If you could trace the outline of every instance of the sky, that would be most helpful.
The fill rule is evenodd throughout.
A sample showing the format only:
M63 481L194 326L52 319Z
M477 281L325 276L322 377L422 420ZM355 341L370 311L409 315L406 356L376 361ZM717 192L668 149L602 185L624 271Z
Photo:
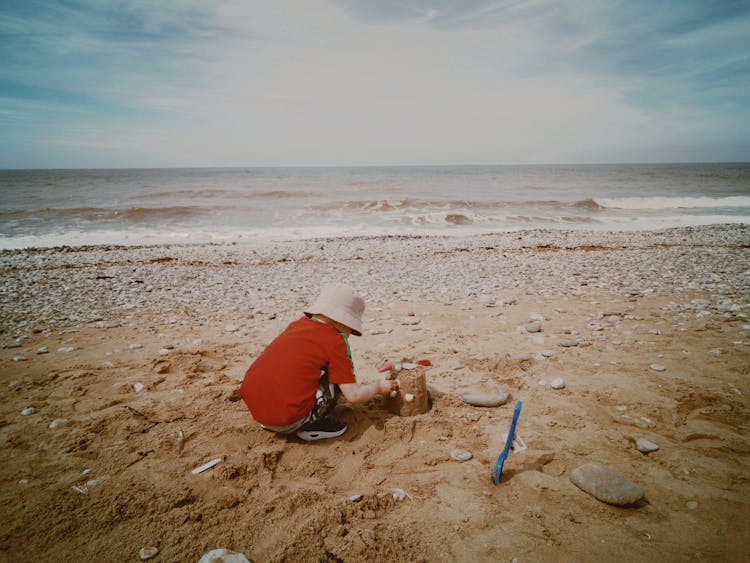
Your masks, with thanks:
M90 168L213 166L319 166L750 161L750 1L714 0L462 0L295 0L0 0L0 168Z

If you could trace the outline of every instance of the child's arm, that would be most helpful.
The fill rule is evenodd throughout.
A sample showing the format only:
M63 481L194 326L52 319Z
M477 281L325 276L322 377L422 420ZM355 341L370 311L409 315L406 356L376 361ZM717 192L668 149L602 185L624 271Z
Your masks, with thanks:
M351 404L359 404L364 403L379 395L387 396L393 391L398 389L398 380L380 380L364 383L340 384L339 387L347 401Z

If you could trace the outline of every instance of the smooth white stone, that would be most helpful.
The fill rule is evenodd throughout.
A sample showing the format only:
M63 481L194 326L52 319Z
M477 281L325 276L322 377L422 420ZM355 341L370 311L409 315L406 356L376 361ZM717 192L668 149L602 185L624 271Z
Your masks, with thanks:
M455 449L450 452L451 458L457 461L461 461L462 462L467 461L473 458L473 454L470 451L462 449Z
M550 386L554 389L560 390L565 388L566 384L563 378L556 378L551 382Z
M636 442L636 448L639 452L644 453L649 453L655 451L659 449L658 445L648 440L644 439L637 439Z
M144 547L140 549L139 554L140 559L145 561L153 558L157 556L160 550L156 547Z

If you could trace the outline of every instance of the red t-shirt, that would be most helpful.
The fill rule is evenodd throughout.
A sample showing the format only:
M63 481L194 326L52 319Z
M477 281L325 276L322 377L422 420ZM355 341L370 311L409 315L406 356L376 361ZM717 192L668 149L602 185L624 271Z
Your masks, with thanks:
M330 384L356 383L352 362L349 356L347 343L342 335L332 325L302 317L289 325L264 351L252 364L247 371L238 394L245 402L255 420L262 424L270 426L284 426L295 423L305 417L313 408L322 368L327 370Z

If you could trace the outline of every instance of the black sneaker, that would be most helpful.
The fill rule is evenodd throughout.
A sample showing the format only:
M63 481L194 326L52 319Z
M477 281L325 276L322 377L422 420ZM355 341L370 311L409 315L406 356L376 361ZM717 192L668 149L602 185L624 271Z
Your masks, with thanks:
M338 437L345 433L347 429L347 425L343 422L332 418L326 418L315 422L309 423L298 430L295 435L306 441L311 441Z

